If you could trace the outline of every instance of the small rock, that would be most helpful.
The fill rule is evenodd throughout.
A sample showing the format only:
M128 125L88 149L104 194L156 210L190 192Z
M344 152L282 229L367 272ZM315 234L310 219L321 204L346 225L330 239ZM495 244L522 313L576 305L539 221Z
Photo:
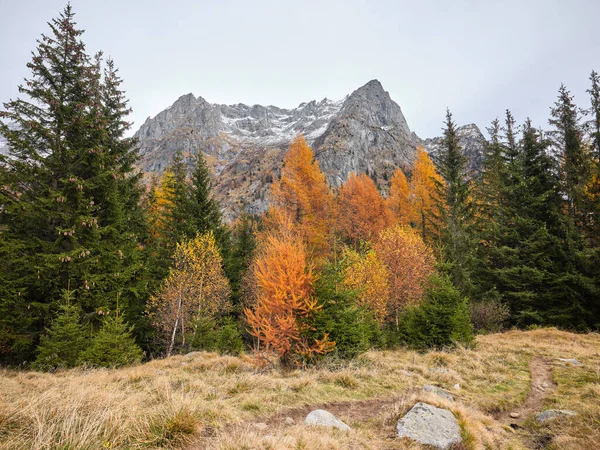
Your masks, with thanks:
M583 363L578 360L574 358L559 358L558 357L559 361L563 362L577 366L583 365Z
M559 417L568 416L576 416L577 414L576 412L568 410L556 410L552 409L550 410L546 410L535 415L537 422L544 422L555 419Z
M509 416L510 416L510 417L515 419L520 417L521 415L520 413L516 412L511 412Z
M448 392L441 388L437 386L431 385L424 385L423 388L424 391L432 393L442 398L446 399L450 401L454 401L454 397Z
M430 371L434 373L438 373L443 374L447 373L450 371L446 368L440 367L432 367L434 368L430 368Z
M160 369L156 369L155 372L156 375L164 375L166 372L164 370Z
M305 424L310 425L316 425L337 428L341 430L348 431L352 429L349 426L329 412L324 410L314 410L307 415L305 419Z
M407 437L421 444L431 446L439 450L448 450L453 446L462 442L459 425L452 412L446 409L437 408L426 403L419 402L402 418L397 422L396 429L397 433L400 438Z
M202 355L202 352L198 351L193 351L186 354L185 355L186 357L190 357L193 358Z
M295 423L294 419L291 417L286 417L285 422L284 420L285 424L290 425L294 425Z
M410 377L414 375L414 373L410 371L407 370L403 370L403 374L408 377Z
M252 425L259 430L262 431L266 430L268 427L269 426L265 423L256 423Z
M454 384L453 386L453 389L458 390L462 389L461 388L460 384L456 383L458 384Z

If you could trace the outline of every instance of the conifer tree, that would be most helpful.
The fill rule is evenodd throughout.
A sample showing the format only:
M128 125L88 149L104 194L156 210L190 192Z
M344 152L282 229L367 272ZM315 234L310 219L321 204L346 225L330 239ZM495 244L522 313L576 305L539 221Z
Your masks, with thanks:
M32 367L38 370L52 370L70 368L76 365L80 354L85 348L87 342L87 338L85 330L81 323L81 309L75 304L72 291L64 290L62 300L58 314L51 324L50 328L46 330L47 334L42 336L40 340L40 344L37 349L37 357Z
M587 91L590 96L591 107L586 112L590 118L585 124L591 138L592 146L592 152L596 161L600 161L600 76L597 72L592 71L590 76L591 86Z
M470 271L471 271L473 245L471 232L473 213L470 184L467 178L467 159L459 143L456 131L456 126L452 119L452 114L447 110L442 150L439 159L439 171L444 183L438 182L439 208L443 224L442 234L443 256L450 267L451 280L463 294L469 293L471 289Z
M78 363L88 367L100 367L115 368L140 362L144 353L136 344L132 336L133 327L129 327L124 321L122 315L119 315L117 309L117 314L109 315L105 318L101 328L93 338L88 348L80 356Z
M554 146L560 155L563 175L562 184L563 193L566 199L568 214L571 220L579 227L586 222L586 215L584 193L590 174L590 156L583 143L582 130L579 113L570 93L563 83L559 89L559 95L555 105L551 110L551 118L549 122L555 129L550 133Z
M130 297L141 297L139 286L138 230L132 224L143 228L141 215L130 221L126 214L134 217L139 197L136 189L137 177L132 174L132 165L137 157L132 140L122 138L127 127L123 118L128 112L113 64L109 65L103 79L101 53L91 59L81 39L82 31L77 29L72 9L69 4L60 16L49 23L51 36L43 35L28 67L33 73L18 90L25 97L9 101L0 115L0 131L8 140L10 156L2 165L2 184L0 188L1 224L0 255L11 270L0 273L0 347L5 357L18 361L29 358L52 310L56 310L61 291L70 279L78 303L85 312L96 310L121 293L125 305ZM15 122L18 127L9 129L7 122Z

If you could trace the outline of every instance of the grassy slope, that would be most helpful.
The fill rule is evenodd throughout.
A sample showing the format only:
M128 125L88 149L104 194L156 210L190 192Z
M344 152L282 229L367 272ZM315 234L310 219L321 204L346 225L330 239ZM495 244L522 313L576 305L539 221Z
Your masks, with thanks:
M592 449L600 439L600 334L575 335L555 330L536 330L478 337L477 349L421 354L409 351L370 352L351 364L284 373L277 370L259 371L243 359L203 353L174 357L120 370L69 371L53 374L0 370L0 449L70 449L182 447L228 449L338 449L361 448L415 449L420 447L393 437L395 420L419 400L450 408L459 418L467 448L518 448ZM537 355L550 359L557 388L545 401L548 408L572 409L580 413L577 417L558 420L542 427L528 420L524 429L515 432L494 419L495 415L520 405L527 396L530 384L529 361ZM308 406L325 404L355 429L352 433L307 428L299 423ZM428 383L438 384L452 392L458 401L451 403L420 391L421 386ZM580 367L564 366L557 357L575 357L585 363ZM287 415L296 418L296 425L283 425ZM256 422L268 422L267 431L255 427ZM349 400L363 400L357 403L343 403Z

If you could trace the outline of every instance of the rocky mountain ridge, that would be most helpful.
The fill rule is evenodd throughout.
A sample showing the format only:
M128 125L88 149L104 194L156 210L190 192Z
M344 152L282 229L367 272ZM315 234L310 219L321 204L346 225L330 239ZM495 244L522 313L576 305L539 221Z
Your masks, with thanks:
M421 139L411 131L400 107L383 88L379 81L372 80L340 101L326 99L302 103L293 110L271 106L237 104L233 105L214 104L192 94L183 95L173 105L152 118L148 118L135 135L139 139L141 156L140 169L148 173L160 173L169 166L176 151L180 149L191 168L195 155L201 150L214 171L216 194L230 219L244 209L251 213L263 212L267 207L269 187L274 177L278 176L284 154L291 140L300 132L308 140L332 188L339 187L352 172L369 174L385 190L393 172L398 167L410 167L414 160L417 146L422 146L434 155L440 150L441 138ZM479 164L484 138L476 126L472 124L458 129L461 141L474 166Z

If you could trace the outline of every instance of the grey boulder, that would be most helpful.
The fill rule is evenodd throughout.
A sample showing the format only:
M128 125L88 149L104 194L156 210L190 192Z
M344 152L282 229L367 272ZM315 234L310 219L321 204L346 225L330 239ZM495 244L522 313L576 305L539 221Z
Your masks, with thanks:
M305 425L315 425L322 426L339 429L345 431L352 430L349 426L329 412L324 410L314 410L307 415L305 419Z
M576 412L568 410L560 410L550 409L539 413L535 416L537 421L542 423L551 420L561 417L568 416L576 416L577 414Z
M451 411L435 407L426 403L419 402L403 417L397 422L396 429L399 438L407 437L423 445L428 445L440 450L449 450L452 446L462 442L462 438L460 432L460 428L456 419Z
M574 358L559 358L559 361L577 366L583 365L583 363L578 360Z
M424 391L432 393L442 398L446 399L450 401L454 401L454 397L448 392L441 388L437 386L431 385L424 385L423 388Z

